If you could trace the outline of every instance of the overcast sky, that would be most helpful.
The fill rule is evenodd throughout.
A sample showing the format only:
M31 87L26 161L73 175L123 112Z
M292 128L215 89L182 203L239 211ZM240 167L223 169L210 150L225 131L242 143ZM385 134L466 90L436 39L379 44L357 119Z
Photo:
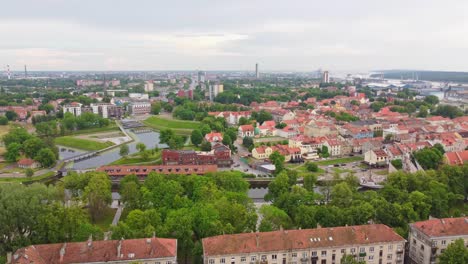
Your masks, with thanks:
M468 71L468 0L460 0L276 0L104 0L2 0L0 6L0 64L3 70L8 63L13 70L22 70L25 63L30 70L253 70L257 61L262 70L312 71L320 68L335 71L364 71L376 69L411 69Z

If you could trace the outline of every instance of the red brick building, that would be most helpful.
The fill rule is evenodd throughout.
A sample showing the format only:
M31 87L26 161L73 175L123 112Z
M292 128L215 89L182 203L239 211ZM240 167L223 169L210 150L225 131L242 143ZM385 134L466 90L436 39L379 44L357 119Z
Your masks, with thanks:
M231 150L226 146L222 144L214 144L210 152L198 152L191 150L162 150L162 161L164 165L216 165L219 167L230 167L232 164L231 154Z

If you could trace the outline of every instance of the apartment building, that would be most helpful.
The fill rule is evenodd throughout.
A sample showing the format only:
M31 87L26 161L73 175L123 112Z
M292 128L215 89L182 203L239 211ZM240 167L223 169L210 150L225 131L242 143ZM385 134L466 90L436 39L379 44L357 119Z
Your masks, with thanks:
M65 105L62 107L64 115L66 113L71 113L75 116L80 116L82 112L82 104L77 102L72 102L72 103Z
M417 222L410 224L409 241L409 256L411 260L411 263L424 264L431 264L437 262L437 257L447 248L449 244L456 240L461 238L465 241L465 245L468 246L468 217L460 217L458 218L453 218L433 219Z
M130 239L95 241L90 240L83 242L62 243L34 245L18 249L14 255L8 257L7 263L23 264L30 263L40 264L59 263L131 263L164 264L177 264L177 239L158 238L154 237L152 238Z
M151 103L148 101L132 101L128 104L127 108L129 112L133 115L138 115L149 114L151 111Z
M372 225L352 226L298 230L284 230L269 232L223 235L202 239L204 264L251 264L255 263L266 264L327 264L340 263L341 258L345 255L352 255L358 260L379 264L390 264L403 263L404 258L405 240L386 225L380 224L372 224Z

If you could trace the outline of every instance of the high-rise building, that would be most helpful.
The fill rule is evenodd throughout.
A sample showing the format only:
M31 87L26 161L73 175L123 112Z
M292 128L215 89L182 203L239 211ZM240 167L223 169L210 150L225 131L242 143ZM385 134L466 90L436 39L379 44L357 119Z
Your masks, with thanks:
M257 79L260 77L259 68L259 66L257 62L255 65L255 75Z
M209 85L209 97L210 101L213 101L216 96L221 93L223 93L224 89L224 88L223 84L211 84L213 85Z
M198 74L198 82L200 83L205 82L205 72L201 71L199 71Z
M150 81L146 81L144 85L144 91L146 92L150 92L154 90L154 84L152 80L148 80Z
M328 71L324 71L322 77L322 82L325 83L329 83L330 81L329 77L329 73Z

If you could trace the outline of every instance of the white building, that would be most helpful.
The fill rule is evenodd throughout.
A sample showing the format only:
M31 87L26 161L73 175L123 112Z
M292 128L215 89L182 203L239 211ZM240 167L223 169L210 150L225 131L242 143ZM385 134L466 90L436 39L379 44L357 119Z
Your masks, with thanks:
M148 81L145 81L144 87L144 91L146 92L150 92L154 91L154 84L152 80Z
M82 104L77 102L73 102L71 103L62 107L64 115L66 113L71 113L75 116L80 116L82 112L81 110Z
M410 224L409 241L409 256L414 263L421 264L430 264L437 263L438 256L447 248L449 244L458 239L463 239L465 243L465 246L468 246L468 217L460 217L458 218L430 219L431 220L417 222Z

